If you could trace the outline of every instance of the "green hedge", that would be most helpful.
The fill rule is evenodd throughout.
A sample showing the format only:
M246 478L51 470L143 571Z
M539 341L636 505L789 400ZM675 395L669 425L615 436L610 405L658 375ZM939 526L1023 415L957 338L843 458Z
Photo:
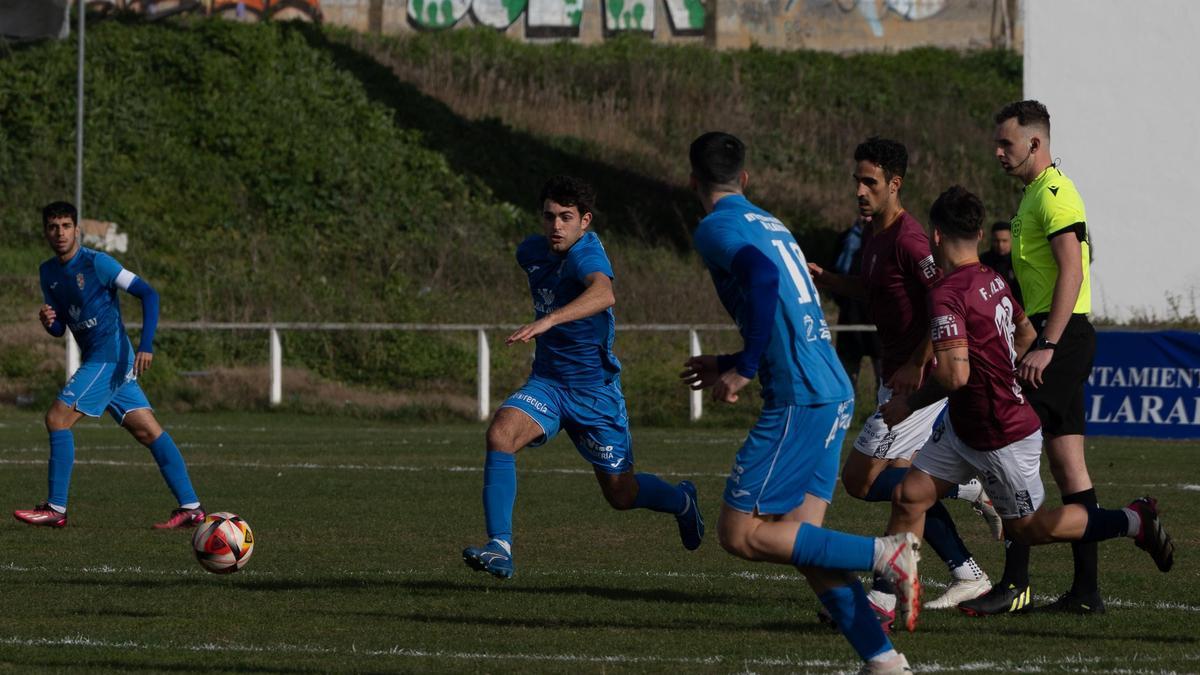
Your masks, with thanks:
M130 251L119 258L161 290L165 321L304 321L523 322L531 315L524 278L511 257L517 240L537 229L536 192L547 175L569 171L589 178L600 188L600 229L618 269L618 323L726 321L688 244L700 208L684 187L686 143L710 124L735 118L750 147L756 199L797 228L811 259L821 259L852 207L847 152L862 135L891 131L917 145L913 168L987 177L974 185L991 201L1011 200L1016 189L994 169L985 150L990 111L1019 92L1019 60L1008 53L959 54L934 50L846 57L810 52L713 52L697 47L665 47L622 37L594 47L520 44L483 29L378 39L307 25L184 19L151 23L125 18L92 22L88 35L85 215L118 222L130 237ZM40 300L35 265L47 255L39 231L39 206L73 194L75 57L73 40L0 48L0 323L30 323ZM462 398L474 395L474 337L436 334L286 333L287 365L370 392L410 391ZM199 408L261 404L259 394L232 396L224 404L198 383L210 369L264 366L265 336L160 331L158 364L147 383L158 403ZM686 397L673 379L683 355L683 338L624 334L617 337L632 414L638 423L674 423L686 418ZM634 145L609 145L604 136L547 134L535 120L600 104L615 100ZM8 338L2 376L25 382L40 402L47 394L48 347L31 338ZM509 97L495 101L494 114L473 114L444 91L470 96L487 77L500 78ZM529 369L527 352L494 348L497 387L515 386ZM907 191L911 209L937 192L938 181L913 171ZM402 405L427 418L462 416L462 408L425 401ZM719 413L712 423L746 420L745 410ZM126 303L126 320L139 321L137 303ZM337 404L327 401L290 401L300 408Z

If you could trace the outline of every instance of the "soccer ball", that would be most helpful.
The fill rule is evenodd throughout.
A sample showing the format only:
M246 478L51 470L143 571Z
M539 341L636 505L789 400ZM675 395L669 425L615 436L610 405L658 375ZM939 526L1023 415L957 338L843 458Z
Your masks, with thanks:
M193 550L198 561L207 571L218 574L229 574L240 570L250 559L254 546L254 536L248 524L237 515L227 512L208 513L204 520L197 528L192 539Z

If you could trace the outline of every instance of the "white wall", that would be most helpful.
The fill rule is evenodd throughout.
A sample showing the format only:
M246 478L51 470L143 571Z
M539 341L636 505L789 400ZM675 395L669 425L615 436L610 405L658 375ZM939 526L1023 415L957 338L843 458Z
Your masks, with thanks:
M1184 315L1200 308L1200 157L1200 0L1028 0L1025 4L1025 96L1045 102L1051 114L1051 149L1084 197L1096 258L1092 271L1093 313L1121 320L1139 314L1169 315L1168 293L1182 298Z

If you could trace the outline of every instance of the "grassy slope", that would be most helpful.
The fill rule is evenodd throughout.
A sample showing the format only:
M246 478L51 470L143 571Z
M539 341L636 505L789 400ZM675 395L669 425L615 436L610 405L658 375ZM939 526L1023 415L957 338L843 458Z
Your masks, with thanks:
M0 581L6 593L0 620L0 666L18 672L135 670L205 672L735 672L828 672L854 669L852 653L843 640L815 622L817 603L798 575L784 567L743 563L724 553L711 535L725 474L742 432L635 430L640 465L671 480L693 479L709 521L710 537L695 554L682 551L671 518L647 512L616 513L605 506L586 466L564 440L522 454L516 519L518 576L506 584L470 571L461 562L458 551L482 538L479 495L482 428L477 425L418 428L308 416L191 414L164 418L188 458L197 488L208 507L238 512L255 528L257 549L245 571L230 577L208 576L189 558L188 533L148 530L172 505L149 456L111 423L81 425L69 528L48 532L0 519ZM1127 540L1101 543L1101 579L1110 612L1087 620L1043 615L973 621L957 613L925 612L919 631L895 641L916 665L951 671L1094 671L1189 672L1200 666L1200 645L1194 631L1200 573L1191 551L1200 539L1200 493L1169 476L1195 456L1196 444L1100 439L1089 441L1089 460L1103 501L1112 505L1149 491L1159 497L1179 550L1175 569L1165 577ZM34 503L45 487L44 433L35 414L0 413L0 490L9 509ZM1034 593L1044 600L1067 587L1072 569L1068 546L1040 547L1033 556ZM886 506L848 499L839 490L828 523L851 532L872 533L884 525ZM950 503L964 538L986 570L998 575L1003 553L965 503ZM921 567L933 593L948 577L936 560ZM1047 504L1059 503L1048 481Z
M132 242L122 261L160 288L166 320L523 322L529 313L524 281L510 257L515 241L536 228L534 194L545 175L564 171L585 175L601 188L601 230L618 272L619 322L727 322L704 273L686 247L699 208L683 188L685 144L697 131L717 125L737 131L750 142L754 197L795 225L810 259L825 258L832 232L850 216L849 154L856 141L872 132L896 135L914 146L908 203L917 213L943 183L961 179L1001 205L1014 191L986 158L987 113L1019 90L1016 57L993 52L965 56L937 51L852 57L761 51L721 53L622 39L594 47L520 45L482 30L374 41L308 26L203 21L153 24L109 20L89 31L87 214L119 222ZM33 275L45 251L36 234L38 206L72 192L74 47L65 41L16 48L0 58L0 244L0 402L31 394L39 406L53 395L61 348L30 323L40 298ZM405 409L426 417L469 414L474 368L473 336L285 333L286 363L317 379L311 387L288 384L289 404L299 410L352 410ZM157 403L182 409L263 406L264 335L160 332L156 369L146 381ZM635 420L677 423L687 408L670 378L685 354L683 337L623 333L618 343ZM494 349L496 383L509 387L523 376L529 361L522 350ZM705 336L706 347L727 343L723 336ZM137 303L126 303L127 318L138 320ZM332 395L341 384L358 388L357 393Z

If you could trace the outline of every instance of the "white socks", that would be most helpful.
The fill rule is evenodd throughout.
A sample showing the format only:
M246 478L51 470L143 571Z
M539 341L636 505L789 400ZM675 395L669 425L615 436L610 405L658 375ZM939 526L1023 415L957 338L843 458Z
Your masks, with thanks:
M961 565L950 570L954 580L966 580L971 581L983 579L986 576L978 564L973 558L970 558Z
M1128 537L1136 537L1141 528L1141 518L1138 512L1129 508L1124 508L1122 509L1126 516L1128 523L1126 535Z
M970 502L974 502L978 500L983 490L981 483L976 479L972 479L968 482L958 486L958 494L956 498Z

